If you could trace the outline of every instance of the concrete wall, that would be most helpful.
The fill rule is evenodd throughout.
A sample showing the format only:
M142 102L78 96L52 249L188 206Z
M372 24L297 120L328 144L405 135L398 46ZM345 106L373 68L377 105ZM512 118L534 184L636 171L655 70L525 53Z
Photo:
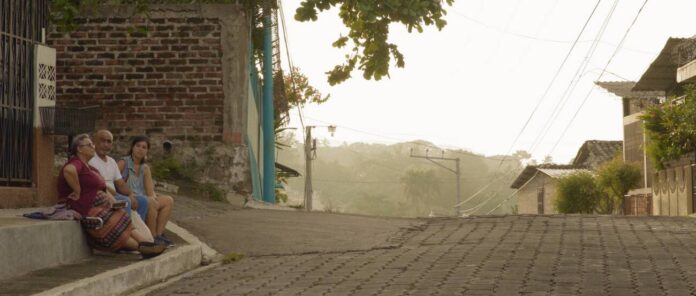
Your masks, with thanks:
M544 214L554 214L558 213L553 205L553 201L555 198L556 191L555 186L555 181L547 175L539 172L517 192L518 202L518 214L539 214L538 209L538 201L537 196L538 188L544 188Z
M632 115L624 117L624 162L628 164L632 164L641 169L641 187L646 188L650 188L652 183L651 177L654 171L652 162L649 157L646 156L644 151L647 139L644 132L643 121L638 118L643 114L641 113L635 113Z
M693 213L693 168L690 163L662 170L654 174L653 181L653 215L672 216L686 216Z

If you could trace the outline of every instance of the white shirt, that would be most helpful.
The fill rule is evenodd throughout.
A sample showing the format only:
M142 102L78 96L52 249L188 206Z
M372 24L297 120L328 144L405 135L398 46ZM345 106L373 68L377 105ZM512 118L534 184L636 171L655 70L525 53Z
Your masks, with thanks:
M121 175L116 162L112 157L106 156L107 160L105 161L96 155L87 163L96 168L105 180L106 186L110 188L115 191L114 181L122 179L122 175Z

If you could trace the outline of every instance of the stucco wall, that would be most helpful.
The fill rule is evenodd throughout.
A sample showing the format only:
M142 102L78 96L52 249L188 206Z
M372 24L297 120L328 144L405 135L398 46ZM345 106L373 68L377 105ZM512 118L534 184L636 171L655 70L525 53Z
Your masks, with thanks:
M539 187L544 187L544 214L554 214L558 213L553 204L553 199L555 199L556 190L555 189L555 181L548 176L540 172L538 172L532 179L517 192L518 200L518 214L538 214L537 191Z

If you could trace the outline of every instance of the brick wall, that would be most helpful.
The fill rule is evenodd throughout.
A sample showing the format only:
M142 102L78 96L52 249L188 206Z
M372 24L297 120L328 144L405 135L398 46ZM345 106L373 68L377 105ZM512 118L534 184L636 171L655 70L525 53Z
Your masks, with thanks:
M49 33L48 43L57 49L58 92L57 105L62 106L75 106L100 105L102 109L96 127L109 128L117 138L126 139L134 135L145 134L155 138L179 139L196 142L222 141L224 106L221 40L221 25L219 20L199 17L153 18L149 19L137 18L107 17L80 20L80 27L72 33ZM133 29L138 26L145 26L145 31Z

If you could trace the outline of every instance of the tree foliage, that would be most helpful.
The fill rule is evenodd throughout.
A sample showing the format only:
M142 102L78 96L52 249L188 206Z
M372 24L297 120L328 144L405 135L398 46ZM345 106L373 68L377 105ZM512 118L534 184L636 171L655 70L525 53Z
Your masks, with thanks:
M393 63L402 69L405 65L404 57L397 45L388 41L390 24L395 23L405 25L409 32L415 31L422 32L425 26L434 25L439 31L447 24L444 18L446 12L445 5L451 6L455 0L385 0L381 1L367 0L303 0L296 11L295 19L302 22L317 20L319 13L339 6L339 16L349 31L347 36L340 36L332 45L337 48L343 48L351 42L352 50L345 56L346 61L327 72L329 84L334 85L340 83L351 77L351 72L356 69L361 70L364 78L378 80L389 75L389 68ZM148 15L148 5L156 1L150 0L52 0L51 5L51 21L64 31L73 31L76 27L75 19L79 16L80 7L95 7L100 4L127 5L134 7L134 13ZM268 0L170 0L156 2L161 3L182 4L205 3L240 3L249 11L252 21L252 37L256 54L260 50L263 27L261 17L277 6L276 1Z
M328 72L328 82L332 85L340 83L351 77L351 72L357 68L362 71L364 79L372 79L379 80L383 77L389 75L389 68L392 63L392 58L397 67L404 67L405 63L403 54L399 50L397 45L388 41L389 27L392 23L404 24L410 33L414 29L419 32L423 31L424 26L434 25L439 31L446 25L444 4L451 6L454 0L385 0L381 1L367 0L304 0L296 11L295 19L299 21L316 21L320 12L328 10L334 7L339 7L339 16L349 31L347 36L340 36L332 45L337 48L344 48L350 40L352 47L350 53L346 54L344 63L336 66Z
M309 84L308 78L296 67L292 72L284 75L285 92L288 102L291 107L301 107L308 103L321 104L327 101L330 97L330 95L323 96L319 90Z
M651 158L658 169L662 169L667 161L678 159L683 155L690 152L696 151L696 86L692 85L687 85L685 89L683 102L679 103L675 98L669 98L664 104L649 107L641 118L645 121L645 126L649 139L646 151Z
M400 179L403 186L405 196L410 200L412 204L416 205L415 209L417 214L425 214L425 207L433 201L436 196L440 194L440 189L437 177L433 170L424 170L410 169Z
M561 178L557 181L556 192L556 198L553 203L559 213L573 213L590 214L594 212L598 204L604 193L597 185L593 176L587 172L582 172Z
M557 194L555 202L556 209L561 213L583 213L618 214L622 209L623 199L630 189L636 188L639 184L641 178L641 174L639 169L632 165L624 163L620 154L611 160L601 165L597 170L596 175L585 172L575 174L559 179L557 186Z
M640 185L641 175L640 169L632 165L624 163L621 155L617 155L615 158L599 167L597 171L596 181L598 186L604 191L606 198L601 200L598 206L598 212L606 214L616 213L622 210L623 199L630 189L636 188Z

